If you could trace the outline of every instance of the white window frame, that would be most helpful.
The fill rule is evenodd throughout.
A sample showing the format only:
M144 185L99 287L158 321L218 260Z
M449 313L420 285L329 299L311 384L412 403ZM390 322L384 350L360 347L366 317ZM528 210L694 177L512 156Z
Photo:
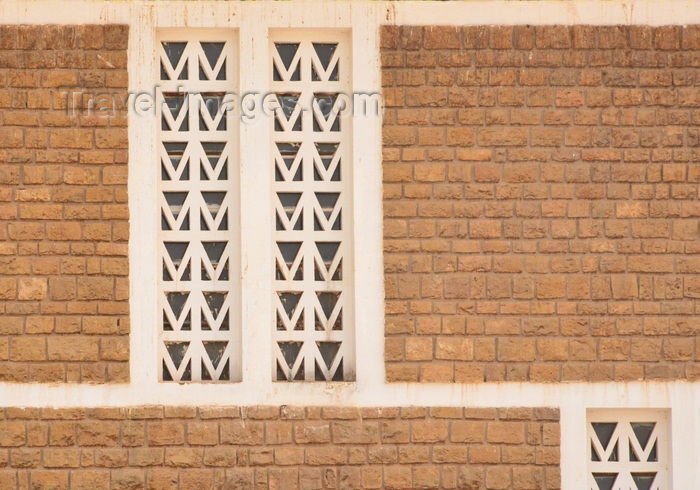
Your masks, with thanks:
M132 383L157 392L179 392L182 398L200 397L217 402L242 398L240 394L288 392L299 396L319 394L331 389L336 393L354 393L360 384L371 385L383 384L383 332L376 327L383 322L383 276L381 246L382 215L381 206L381 117L360 116L360 124L353 122L350 140L352 147L352 166L350 187L355 195L349 199L348 216L363 216L362 227L355 227L348 248L353 255L351 264L363 264L346 270L353 280L348 300L362 301L362 309L354 309L353 327L357 345L363 345L363 362L355 364L355 379L351 381L284 383L276 382L271 375L274 315L274 256L273 183L271 140L273 119L261 113L255 121L245 121L240 124L240 196L241 292L240 296L241 346L241 383L221 383L161 383L157 386L157 327L148 331L147 325L158 325L158 319L144 305L155 304L157 291L146 281L132 281L133 324L141 326L132 330ZM265 94L272 91L270 65L269 34L296 28L306 34L335 32L347 34L351 44L351 53L362 53L369 58L351 62L353 90L363 93L379 93L378 33L355 15L341 18L313 15L319 21L309 28L303 10L283 19L267 14L257 22L241 22L240 18L228 16L217 17L198 24L196 28L235 29L238 36L239 80L240 96L250 92ZM154 172L147 173L145 155L154 153L154 121L148 117L130 116L130 147L139 149L137 158L140 162L130 175L130 194L139 196L132 204L132 216L138 216L138 223L132 223L132 230L143 244L156 239L148 224L159 223L159 216L154 218L152 209L158 208L152 191L158 188ZM130 80L130 90L150 92L159 72L154 57L147 57L148 50L156 52L156 36L164 29L177 29L178 17L165 14L162 19L154 19L149 38L141 37L138 51L139 67L135 80ZM130 251L132 272L141 277L156 277L160 272L159 261L148 248L138 246L132 241Z

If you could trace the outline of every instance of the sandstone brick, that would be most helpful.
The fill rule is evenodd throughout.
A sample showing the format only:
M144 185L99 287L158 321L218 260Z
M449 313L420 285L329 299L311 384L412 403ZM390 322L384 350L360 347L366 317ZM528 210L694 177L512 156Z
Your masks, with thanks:
M68 488L68 479L69 475L68 472L40 471L32 472L32 484L34 488L51 489L55 489Z
M71 477L71 488L82 489L80 490L105 489L110 489L110 475L108 471L85 470L86 471L72 472Z
M17 298L20 300L41 300L46 298L48 285L46 279L32 278L21 278L18 283L18 293Z
M152 422L147 425L147 439L148 443L156 446L167 445L179 445L184 443L184 429L183 424L175 422Z
M47 468L78 468L80 465L80 449L62 449L47 449L43 451L44 467Z
M15 361L42 361L46 360L46 339L43 337L27 337L23 338L19 337L17 338L12 338L10 342L10 360Z
M101 421L99 422L82 422L77 424L77 444L85 446L116 446L119 442L119 432L120 428L118 423L115 422L109 423Z
M5 421L0 421L0 447L15 447L22 446L26 440L26 431L25 424L21 422Z
M232 444L253 445L262 444L264 436L264 427L262 423L256 422L234 421L220 424L220 442L226 444Z
M26 316L25 333L36 337L16 340L13 351L7 338L6 361L14 354L13 377L37 382L76 381L105 382L106 365L97 365L99 343L75 337L77 350L73 354L62 334L80 334L81 317L59 317L54 321L53 315L97 313L97 305L79 304L73 300L112 299L114 283L100 284L101 277L75 277L101 271L93 269L95 262L80 258L95 253L93 240L120 241L127 237L126 180L126 151L113 152L127 148L125 120L114 119L114 129L107 129L89 118L71 118L65 112L66 98L57 92L62 86L80 83L93 86L107 80L125 82L126 43L129 29L125 26L68 26L48 25L2 28L0 38L3 45L20 51L5 52L2 57L6 70L0 74L0 84L12 90L0 90L0 107L6 109L0 134L1 159L6 163L0 170L0 181L8 187L0 195L0 218L10 220L9 226L0 227L0 239L7 240L0 252L7 260L0 265L4 278L0 285L0 299L15 301L3 313L15 315L20 323ZM107 367L110 380L123 379L128 358L122 354ZM125 259L105 258L104 274L125 275ZM115 312L125 308L129 290L120 287L118 300L124 304L103 307ZM112 70L107 65L120 66L121 75L110 78L95 69L96 60L101 69ZM85 188L99 183L104 170L107 177L99 191ZM110 229L107 236L93 233L105 225ZM99 54L85 50L104 47L111 52ZM104 210L100 207L106 195L111 199ZM97 225L80 221L85 219L102 220ZM11 333L6 328L5 335L21 335L20 329ZM95 144L109 148L92 150ZM20 275L25 276L14 279L7 276ZM78 281L82 289L78 299ZM122 329L115 336L126 334Z
M313 466L322 465L334 465L345 464L347 461L347 449L342 447L330 447L328 448L314 447L305 449L305 464Z
M98 354L99 344L98 339L84 337L64 336L58 337L49 337L47 347L48 359L56 361L94 361L98 360Z
M129 450L129 464L136 467L155 466L161 466L164 462L164 449L160 448L152 448L134 448Z
M355 422L335 422L333 425L333 442L343 444L370 444L379 442L379 432L376 424L359 425Z
M200 466L203 456L203 449L187 448L166 448L165 453L165 465L167 466L196 468Z
M411 441L418 443L427 443L446 442L448 435L448 423L439 421L416 421L411 424Z

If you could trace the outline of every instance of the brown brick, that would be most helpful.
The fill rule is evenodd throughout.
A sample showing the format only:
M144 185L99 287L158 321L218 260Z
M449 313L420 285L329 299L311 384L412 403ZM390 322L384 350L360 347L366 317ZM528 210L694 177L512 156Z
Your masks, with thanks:
M220 442L224 444L258 445L262 443L264 436L264 424L259 422L229 421L220 424Z
M98 339L83 337L60 336L62 337L49 338L47 351L49 360L60 361L96 361L98 358L98 350L99 346Z
M47 292L47 283L46 279L31 278L29 279L20 279L18 283L18 292L17 299L22 300L41 300L46 298Z
M119 442L119 423L113 422L110 423L101 421L99 422L82 422L77 424L77 444L87 446L116 446Z
M126 154L127 144L125 119L113 119L114 128L110 129L91 118L70 117L65 111L66 97L58 93L61 86L72 85L96 86L108 80L117 81L124 87L128 26L69 26L47 25L0 28L0 43L5 51L0 62L7 68L0 75L0 85L14 90L0 90L0 105L5 111L0 130L0 159L5 163L0 170L0 182L7 186L0 194L0 219L9 220L9 226L0 227L0 269L4 277L0 284L0 298L18 303L8 304L3 313L13 315L25 327L3 334L16 336L26 333L33 338L4 339L5 355L0 344L0 359L8 361L7 378L37 382L101 382L123 380L128 374L128 351L121 348L117 356L99 354L100 340L81 337L82 315L95 315L97 304L78 303L74 300L116 299L121 304L101 305L102 309L111 313L127 311L128 288L116 287L114 280L97 274L125 276L129 273L126 258L106 257L101 271L99 261L84 259L95 252L94 241L127 241L128 215L126 195ZM101 70L119 67L120 75L112 78L95 69L96 61ZM112 332L125 346L126 330ZM104 175L103 187L93 189ZM110 49L100 54L88 49ZM93 145L104 146L105 150L93 149ZM103 347L118 347L120 341ZM110 360L109 366L99 363L103 360ZM23 275L15 280L11 275Z
M32 473L32 485L36 488L56 489L63 488L68 488L68 482L69 472L41 471L36 471Z
M440 421L427 421L423 422L419 421L411 422L411 441L418 443L429 443L444 442L447 440L448 432L448 423Z
M174 445L182 445L184 442L184 427L182 423L174 422L151 422L147 424L147 443L155 446Z
M4 421L0 421L0 447L13 447L22 446L26 440L26 431L25 424L21 422Z
M27 337L25 338L12 338L10 342L10 360L15 361L46 361L46 339L43 337Z
M297 444L322 443L330 442L330 426L328 423L320 422L313 422L298 423L294 423L294 440Z
M694 379L696 371L688 368L697 354L689 348L697 329L688 322L670 321L672 315L692 315L700 289L693 276L700 271L700 261L695 259L700 209L695 203L700 172L692 162L700 135L692 126L693 112L700 104L689 51L698 47L698 27L602 26L462 27L461 41L470 54L439 52L457 47L440 28L407 29L400 44L398 30L382 50L384 82L407 93L392 94L392 112L385 120L392 131L384 141L384 156L394 166L385 173L386 349L386 380L402 382L595 381L684 378ZM482 470L480 479L471 474L463 478L473 486L541 486L557 479L556 473L509 472L504 483ZM510 461L526 461L533 454L515 450L503 455ZM658 337L671 334L675 343L661 344ZM462 66L455 74L445 68Z

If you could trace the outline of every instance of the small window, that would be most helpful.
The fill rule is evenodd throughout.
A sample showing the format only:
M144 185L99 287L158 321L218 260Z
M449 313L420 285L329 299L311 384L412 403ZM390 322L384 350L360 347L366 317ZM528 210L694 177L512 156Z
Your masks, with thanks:
M633 410L618 409L620 410L589 410L587 425L589 482L587 487L591 490L662 490L671 488L669 475L670 461L669 418L666 410Z
M274 31L270 41L270 71L271 85L277 104L271 129L273 155L270 169L273 174L274 289L275 319L273 327L273 379L280 381L349 381L354 379L354 337L352 287L352 229L351 174L352 170L351 123L346 102L351 90L349 36L342 32L298 31Z
M240 381L241 361L239 310L239 263L238 122L233 111L222 111L223 95L237 91L237 73L236 42L230 30L192 30L162 31L157 44L162 99L158 101L157 145L159 181L159 273L159 380L180 382Z

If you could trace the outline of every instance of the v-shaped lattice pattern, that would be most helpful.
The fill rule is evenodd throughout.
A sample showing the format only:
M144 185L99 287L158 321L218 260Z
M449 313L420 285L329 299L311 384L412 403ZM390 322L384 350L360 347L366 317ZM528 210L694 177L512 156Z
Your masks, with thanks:
M158 146L160 234L159 257L162 272L159 282L160 299L159 374L161 381L237 381L240 373L240 333L235 305L238 292L237 198L237 126L235 116L222 110L222 91L236 91L236 74L235 43L228 32L220 31L163 32L157 45L163 98L159 105Z
M590 490L663 490L668 488L668 431L666 418L663 412L642 413L633 411L626 413L621 410L615 413L611 411L606 414L601 413L589 416L588 427L589 455L589 481L588 485Z
M350 75L349 39L341 33L317 31L306 33L289 31L271 34L271 84L280 108L274 113L273 136L274 207L275 323L273 328L274 376L275 380L346 381L354 379L354 337L351 270L351 161L350 119L342 114L339 95L350 93Z

